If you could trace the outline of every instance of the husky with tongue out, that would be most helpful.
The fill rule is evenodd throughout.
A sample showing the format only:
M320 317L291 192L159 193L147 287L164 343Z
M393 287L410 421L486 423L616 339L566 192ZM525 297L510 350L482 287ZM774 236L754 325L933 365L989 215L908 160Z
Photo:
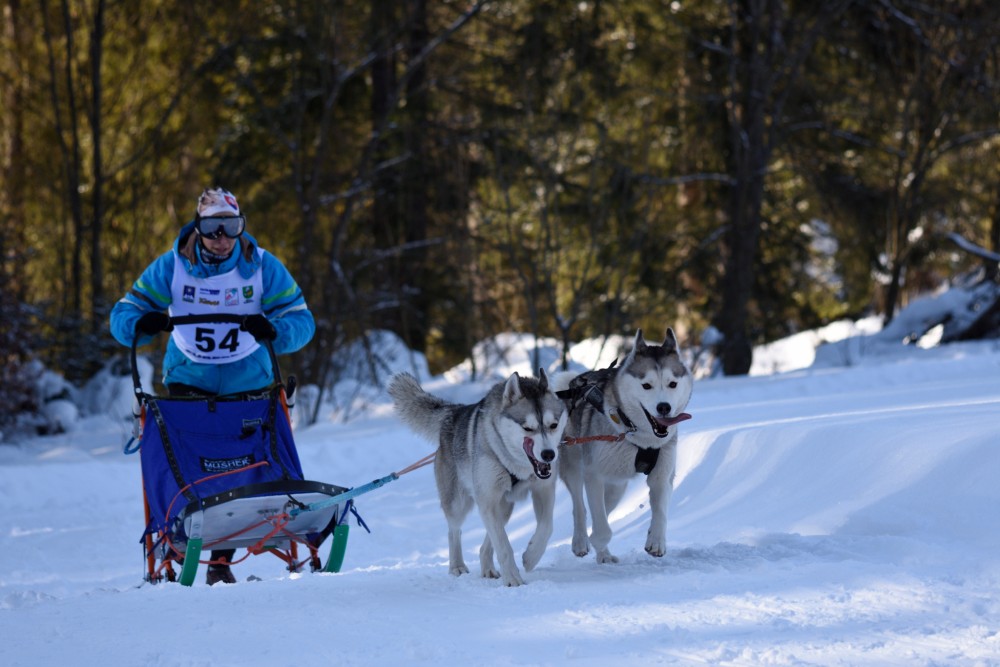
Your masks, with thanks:
M393 378L388 388L398 415L412 430L438 444L434 464L435 474L441 505L448 523L450 574L457 575L468 573L461 547L461 527L473 506L477 505L487 533L480 550L481 573L486 578L501 578L506 586L524 585L505 527L513 511L514 503L531 493L536 517L536 529L523 555L523 567L529 571L537 565L552 534L558 448L567 420L565 405L549 387L546 374L540 368L537 378L521 377L516 373L493 387L479 403L468 405L454 404L425 392L415 377L402 372ZM494 550L499 564L499 572L494 565Z
M622 364L573 376L565 373L554 378L558 396L567 402L570 414L560 457L560 476L572 496L574 524L572 550L578 556L587 555L590 543L594 546L598 563L611 563L619 561L607 548L613 533L607 517L622 498L630 479L640 474L645 474L649 492L651 518L645 549L652 556L660 557L665 554L667 512L674 482L678 436L677 424L691 418L685 411L693 390L693 376L681 358L674 332L668 328L664 341L658 345L646 344L641 329L637 331L633 347ZM592 530L588 540L584 489L592 521Z

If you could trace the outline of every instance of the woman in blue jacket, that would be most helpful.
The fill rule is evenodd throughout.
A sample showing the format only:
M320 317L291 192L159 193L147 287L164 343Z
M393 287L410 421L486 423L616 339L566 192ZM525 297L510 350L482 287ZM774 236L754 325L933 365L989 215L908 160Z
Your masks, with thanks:
M315 322L299 287L281 261L258 246L256 240L245 231L246 221L233 194L223 189L206 189L199 198L195 218L181 229L172 250L155 259L112 310L110 320L111 334L122 344L130 347L138 331L140 346L162 331L171 331L163 362L163 382L171 395L217 395L253 393L268 387L274 380L270 355L257 340L270 340L276 354L294 353L310 341L315 331ZM208 568L208 584L236 582L229 567L234 550L212 552L212 561L222 561ZM169 316L220 314L243 316L242 323L179 325L171 328Z

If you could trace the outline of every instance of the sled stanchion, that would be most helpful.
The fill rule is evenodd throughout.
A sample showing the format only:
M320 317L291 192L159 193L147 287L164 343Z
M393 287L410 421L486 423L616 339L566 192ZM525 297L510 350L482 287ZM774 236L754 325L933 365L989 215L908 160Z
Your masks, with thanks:
M152 533L148 532L143 536L147 566L147 580L151 583L156 583L156 559L154 551L154 542ZM151 518L149 505L145 487L143 485L143 500L145 523L146 527L150 525Z

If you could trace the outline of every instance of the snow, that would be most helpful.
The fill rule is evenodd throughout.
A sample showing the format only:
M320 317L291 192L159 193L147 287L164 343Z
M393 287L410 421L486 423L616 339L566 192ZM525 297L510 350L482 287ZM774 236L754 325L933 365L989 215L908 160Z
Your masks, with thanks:
M446 529L430 468L421 468L356 500L371 534L352 523L344 568L338 574L289 574L273 556L256 556L236 566L237 585L207 587L202 568L194 586L141 584L144 570L139 542L143 521L138 457L121 453L131 428L120 382L108 376L91 383L102 410L84 410L67 432L0 448L0 665L222 666L335 665L1000 665L1000 344L994 341L921 348L911 345L882 356L881 347L854 343L849 365L817 364L812 346L799 340L757 351L760 368L796 368L787 372L698 381L680 437L679 467L668 525L668 555L656 560L643 551L649 515L644 482L636 478L613 516L612 550L622 561L610 566L571 554L570 497L559 486L554 537L538 568L524 575L528 585L512 589L478 576L478 548L485 531L474 513L465 524L464 547L472 575L448 575ZM353 487L402 469L434 449L397 422L385 397L367 393L346 424L324 416L322 423L297 429L296 441L308 478ZM395 363L418 370L428 390L466 403L478 400L487 385L471 382L471 365L429 378L423 361L398 354ZM500 346L516 351L509 366L478 360L477 377L498 378L511 371L530 372L535 343L529 336L500 336ZM508 528L516 551L523 552L534 526L529 502L517 506ZM573 348L581 364L606 365L616 351L585 343ZM542 341L538 359L550 363L551 341Z

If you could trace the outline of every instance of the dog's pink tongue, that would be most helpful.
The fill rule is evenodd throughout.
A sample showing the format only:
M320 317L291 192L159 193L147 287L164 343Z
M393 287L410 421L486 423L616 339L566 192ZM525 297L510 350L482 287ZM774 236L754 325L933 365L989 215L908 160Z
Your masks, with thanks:
M693 417L687 413L681 413L676 416L671 418L656 418L657 423L663 426L670 426L690 419Z
M542 479L548 479L551 475L551 467L550 463L538 461L533 454L533 439L529 437L525 437L523 441L523 448L534 469L536 476Z

